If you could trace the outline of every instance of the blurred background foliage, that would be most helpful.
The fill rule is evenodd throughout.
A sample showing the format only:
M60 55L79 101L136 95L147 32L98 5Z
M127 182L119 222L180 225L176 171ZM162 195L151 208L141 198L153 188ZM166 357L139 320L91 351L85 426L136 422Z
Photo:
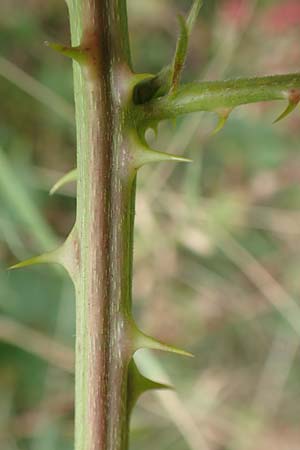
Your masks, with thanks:
M300 330L300 245L300 200L299 111L275 126L271 123L284 105L273 103L242 107L233 112L224 130L216 136L210 136L217 118L212 114L195 114L172 123L161 124L157 138L149 132L148 138L157 148L186 155L194 160L193 165L165 164L144 168L140 172L137 204L134 285L136 317L143 329L168 342L183 346L196 354L195 360L180 360L176 356L142 352L137 354L137 361L144 373L175 385L176 393L160 392L144 395L133 414L131 450L197 450L299 450L300 384L299 338ZM49 189L62 174L75 166L75 139L73 113L72 73L70 62L44 46L44 41L69 42L67 10L63 0L41 1L0 0L0 261L0 448L4 450L71 450L73 446L73 394L74 298L72 285L63 271L45 266L8 273L5 268L18 260L55 247L69 232L75 217L75 186L67 186L53 197L48 196ZM211 79L299 71L300 3L296 0L206 0L192 37L184 80ZM177 30L177 13L187 11L189 0L128 0L133 59L136 72L156 72L172 58Z

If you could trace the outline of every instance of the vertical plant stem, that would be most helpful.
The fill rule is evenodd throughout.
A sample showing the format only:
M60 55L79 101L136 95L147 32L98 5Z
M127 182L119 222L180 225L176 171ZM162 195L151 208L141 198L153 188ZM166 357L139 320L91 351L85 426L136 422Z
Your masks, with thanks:
M130 157L125 138L122 105L126 80L130 73L130 61L125 0L69 0L72 43L87 52L87 61L85 65L74 64L74 82L76 110L78 183L76 231L77 247L77 269L75 275L77 327L76 338L75 450L126 450L128 445L127 392L127 368L131 356L127 330L128 308L131 302L131 282L134 182L134 174L130 164Z

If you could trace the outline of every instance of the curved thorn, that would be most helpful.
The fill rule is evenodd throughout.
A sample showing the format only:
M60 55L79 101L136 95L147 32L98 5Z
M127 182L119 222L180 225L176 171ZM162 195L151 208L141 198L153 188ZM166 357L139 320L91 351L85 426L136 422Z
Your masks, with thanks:
M20 262L11 266L6 270L13 270L30 266L39 264L43 264L52 263L61 265L68 273L75 285L79 265L80 261L79 242L77 233L76 224L75 224L69 235L63 243L56 249L50 252L47 252Z
M45 253L28 259L20 262L9 267L7 270L13 270L30 266L35 265L49 263L55 262L59 262L58 253L59 249L52 252Z
M297 101L289 101L288 105L284 111L273 121L273 125L274 124L280 121L290 114L290 113L294 111L294 110L297 106L299 102L299 100Z
M151 163L167 161L190 162L192 162L192 160L188 158L183 157L176 155L158 151L145 147L146 148L141 149L135 153L134 161L134 165L137 170L139 168L146 164Z
M225 125L227 121L232 110L230 109L228 109L223 111L217 112L219 118L218 122L211 134L212 136L215 135L221 131Z
M148 335L147 335L137 328L134 328L134 343L135 351L139 349L146 348L154 350L159 350L167 352L174 353L181 355L181 356L194 357L192 353L186 351L178 348L174 346L166 344Z
M60 188L69 183L77 180L77 169L74 169L64 175L54 184L49 193L51 195L52 195L57 192Z
M146 377L141 373L133 360L130 361L128 372L127 397L127 402L129 414L131 412L139 397L145 392L149 390L166 389L174 389L174 387L169 385L156 382L151 380Z
M55 51L76 61L81 64L85 63L87 58L86 52L80 47L82 46L71 47L65 46L58 43L56 43L45 41L45 45L49 47Z
M193 162L191 159L155 150L150 148L147 143L144 135L147 128L152 126L154 124L148 124L148 126L144 128L139 130L131 135L132 140L133 156L133 165L135 169L139 169L141 167L146 164L151 163L166 161Z

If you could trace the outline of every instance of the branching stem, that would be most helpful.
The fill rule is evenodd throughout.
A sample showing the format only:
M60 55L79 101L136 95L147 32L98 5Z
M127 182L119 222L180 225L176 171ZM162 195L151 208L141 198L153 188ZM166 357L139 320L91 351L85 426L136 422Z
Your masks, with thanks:
M211 111L218 112L223 109L232 109L238 106L245 104L264 101L279 100L285 100L290 101L290 95L299 95L300 89L300 74L290 74L286 75L271 76L256 78L250 78L222 81L200 82L189 83L181 85L174 94L157 98L140 106L140 112L139 116L142 120L157 121L165 119L174 118L180 115L200 111Z

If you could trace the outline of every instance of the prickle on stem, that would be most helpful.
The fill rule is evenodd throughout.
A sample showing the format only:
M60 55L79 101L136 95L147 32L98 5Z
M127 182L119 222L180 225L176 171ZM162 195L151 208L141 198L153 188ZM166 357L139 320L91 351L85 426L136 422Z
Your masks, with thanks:
M214 135L218 133L222 130L226 123L228 119L231 112L232 112L232 108L226 108L224 109L223 109L216 111L219 117L218 123L214 129L211 134Z
M158 350L166 352L173 353L183 356L189 357L193 357L195 356L191 353L168 344L166 344L148 335L143 332L133 323L131 324L132 328L132 338L134 346L133 347L133 353L138 350L145 348L154 350Z
M77 180L77 169L74 169L69 172L65 174L60 178L58 180L49 191L49 194L52 195L55 193L62 187L69 183L73 182Z
M87 61L87 51L81 46L77 46L73 47L65 46L61 44L52 42L45 41L45 45L49 47L59 53L72 59L80 64L85 64Z
M287 93L288 104L285 110L275 119L273 123L276 123L280 121L286 117L292 112L294 111L300 101L300 90L298 89L290 89Z
M129 365L128 375L127 398L127 402L128 412L130 413L138 399L142 394L150 390L157 389L174 389L173 386L156 382L151 380L146 377L141 373L136 365L134 360L132 359Z

